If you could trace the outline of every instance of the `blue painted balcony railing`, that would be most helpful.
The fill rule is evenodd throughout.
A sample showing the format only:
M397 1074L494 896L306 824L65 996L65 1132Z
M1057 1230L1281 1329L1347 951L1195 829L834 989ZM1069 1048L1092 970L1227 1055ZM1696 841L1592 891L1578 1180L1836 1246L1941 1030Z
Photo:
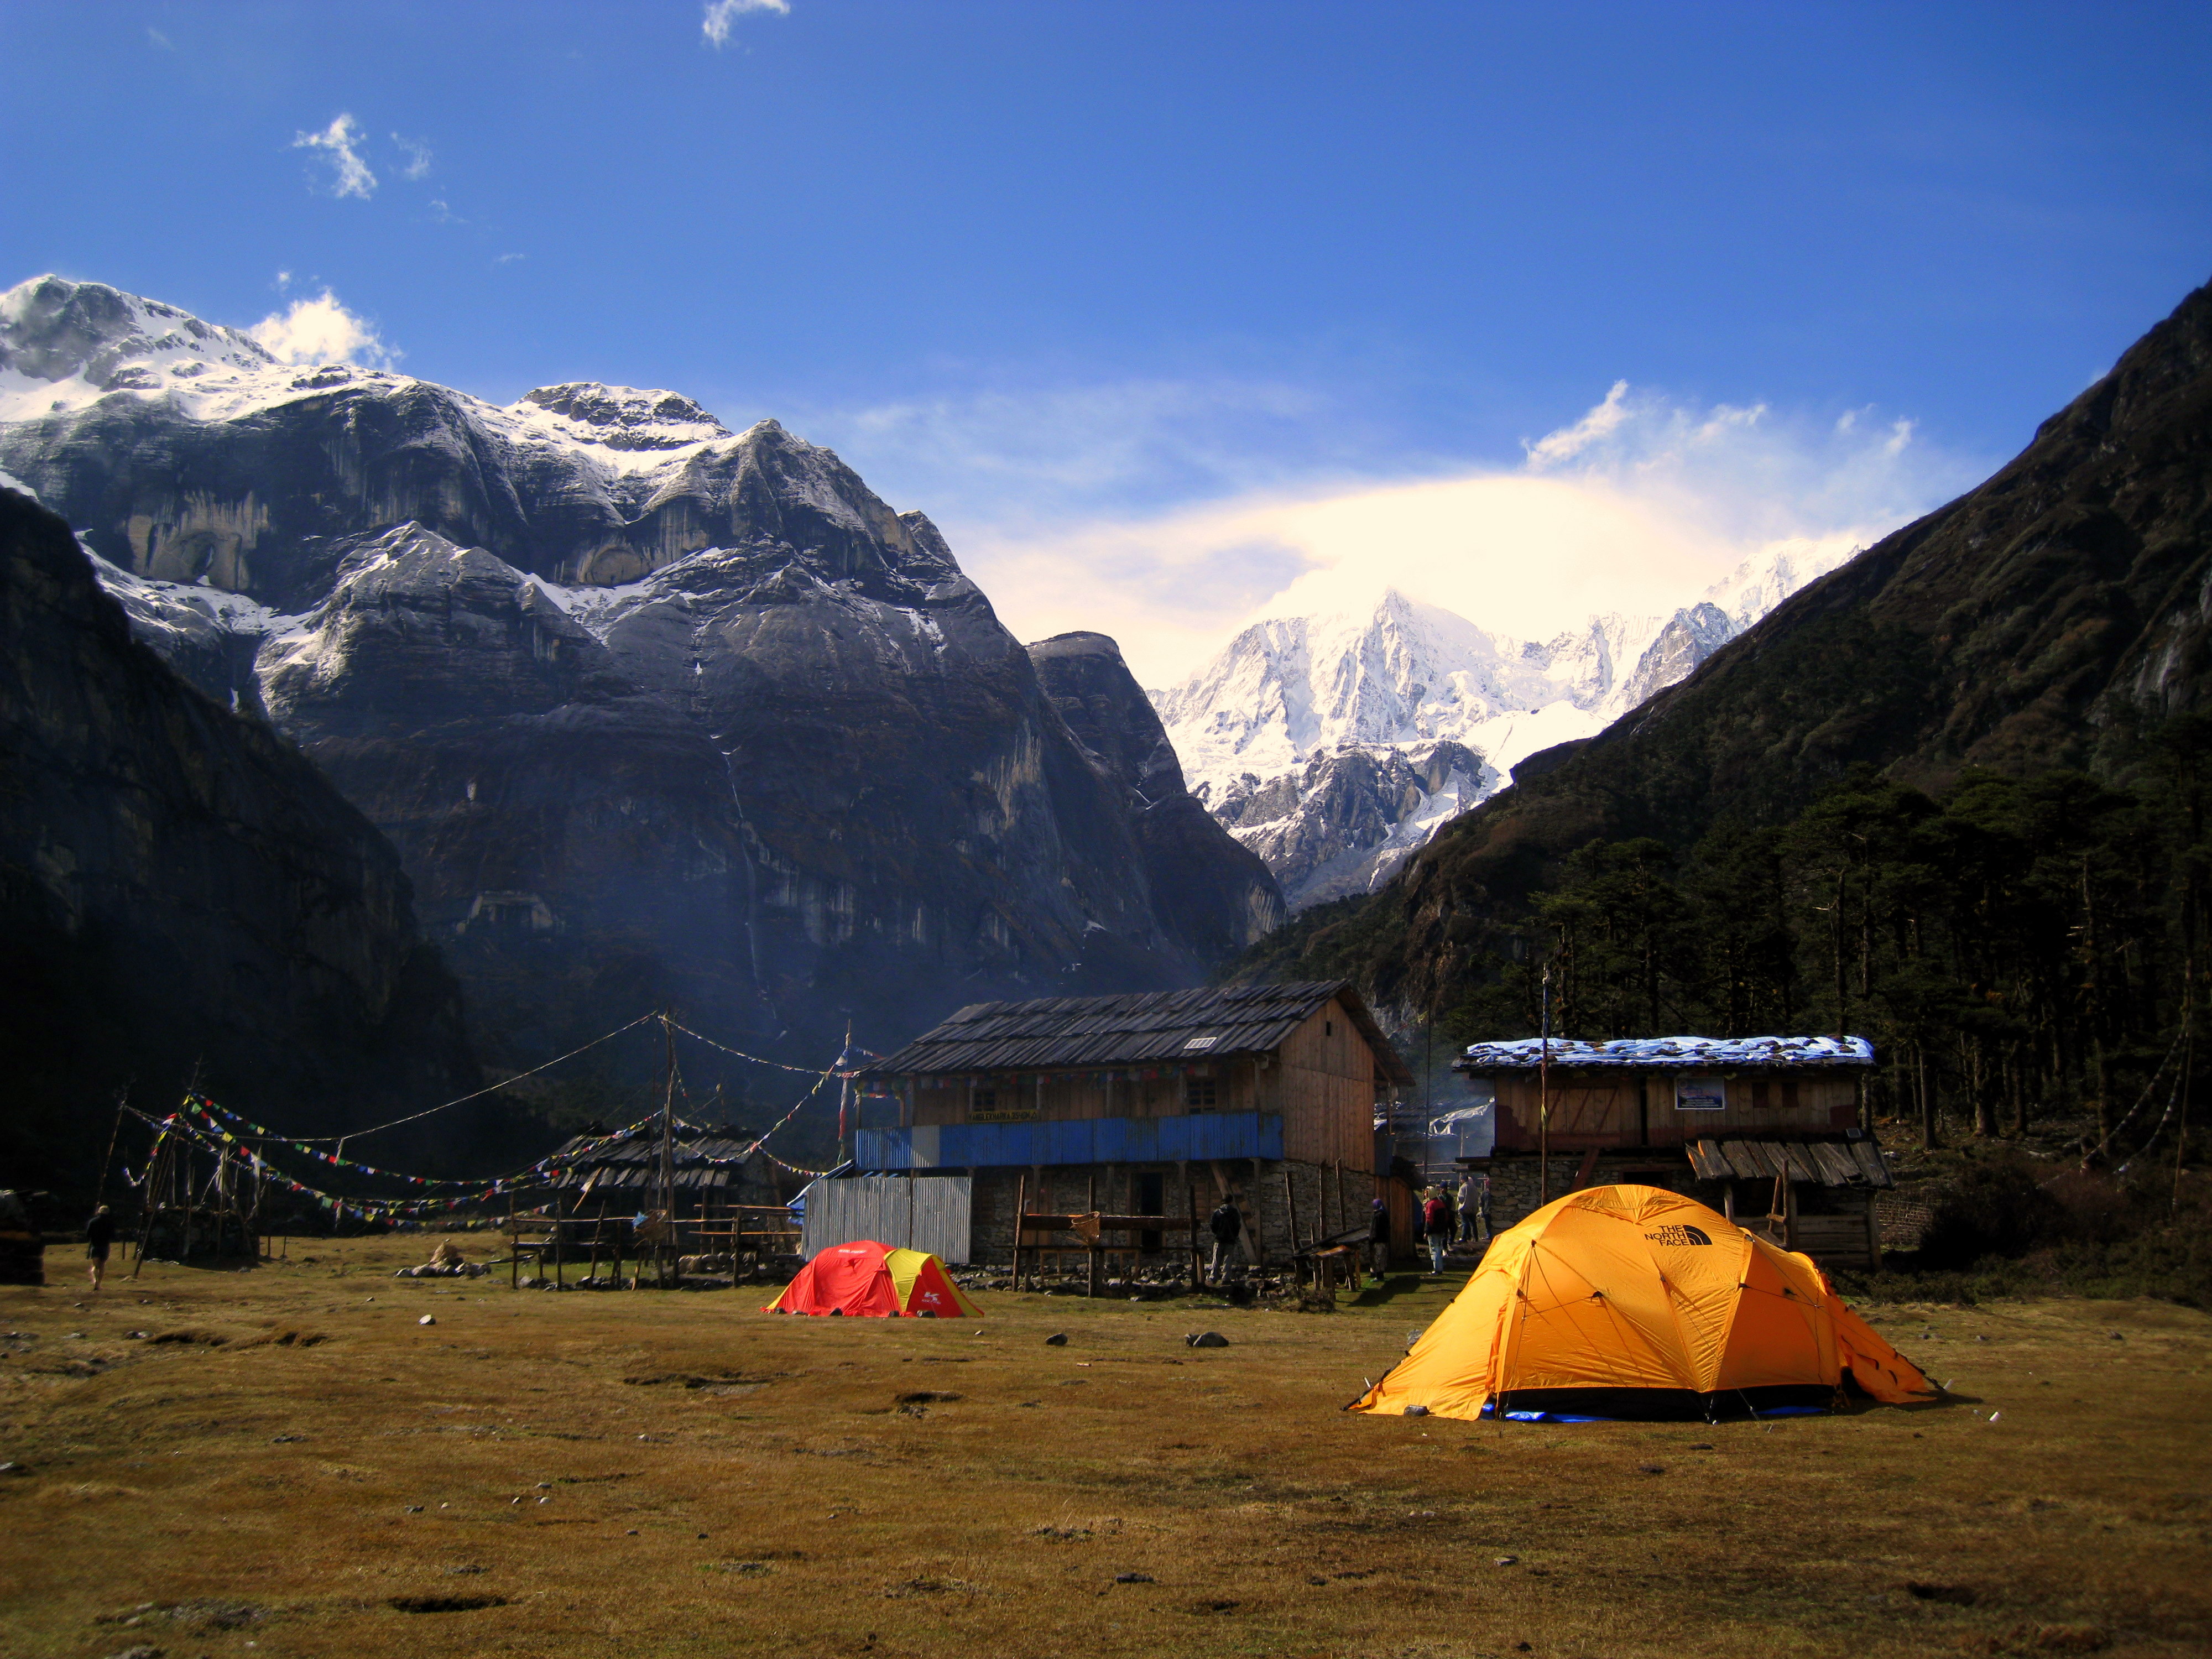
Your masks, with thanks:
M861 1170L890 1170L1074 1164L1160 1163L1221 1158L1282 1158L1282 1117L1273 1114L1204 1113L1155 1118L1103 1118L996 1124L944 1125L859 1131L854 1160Z

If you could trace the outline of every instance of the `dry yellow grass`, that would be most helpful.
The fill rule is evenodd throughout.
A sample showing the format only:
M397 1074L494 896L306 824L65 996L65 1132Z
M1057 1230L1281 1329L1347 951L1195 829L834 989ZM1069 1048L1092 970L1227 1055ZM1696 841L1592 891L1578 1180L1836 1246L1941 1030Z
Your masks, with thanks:
M428 1253L423 1239L294 1244L289 1263L243 1273L154 1267L91 1297L71 1252L54 1251L46 1289L0 1289L0 1330L34 1333L0 1362L0 1455L32 1472L0 1480L0 1656L108 1656L143 1644L177 1659L320 1655L1917 1655L1933 1652L2197 1655L2212 1649L2212 1465L2205 1426L2212 1321L2169 1305L2061 1303L1889 1313L1881 1325L1972 1403L1752 1425L1499 1426L1345 1415L1339 1409L1443 1304L1436 1288L1325 1316L985 1294L983 1322L795 1321L755 1312L764 1294L511 1293L501 1281L394 1281L390 1268ZM499 1603L443 1613L400 1610L410 1598ZM1194 1352L1182 1335L1219 1328L1233 1346Z

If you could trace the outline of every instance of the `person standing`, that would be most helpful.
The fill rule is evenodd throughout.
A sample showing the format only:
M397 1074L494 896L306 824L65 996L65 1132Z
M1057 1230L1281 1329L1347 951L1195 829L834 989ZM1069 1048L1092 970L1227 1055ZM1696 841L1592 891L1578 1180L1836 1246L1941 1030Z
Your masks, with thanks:
M1243 1218L1233 1198L1225 1196L1220 1205L1210 1216L1208 1224L1213 1241L1209 1268L1210 1276L1216 1285L1224 1282L1227 1269L1234 1259L1237 1244L1243 1229Z
M1388 1204L1384 1199L1379 1197L1372 1200L1370 1243L1375 1276L1380 1280L1387 1277L1389 1267L1390 1244L1390 1222Z
M1482 1175L1478 1199L1478 1206L1482 1237L1486 1243L1495 1236L1492 1211L1492 1177L1486 1171Z
M1480 1195L1474 1171L1464 1171L1455 1195L1458 1242L1462 1244L1474 1243Z
M1443 1276L1444 1254L1451 1236L1452 1224L1449 1204L1441 1188L1431 1188L1423 1207L1424 1231L1431 1255L1432 1276Z
M92 1290L96 1292L100 1289L115 1231L115 1224L107 1205L99 1205L85 1225L89 1281Z

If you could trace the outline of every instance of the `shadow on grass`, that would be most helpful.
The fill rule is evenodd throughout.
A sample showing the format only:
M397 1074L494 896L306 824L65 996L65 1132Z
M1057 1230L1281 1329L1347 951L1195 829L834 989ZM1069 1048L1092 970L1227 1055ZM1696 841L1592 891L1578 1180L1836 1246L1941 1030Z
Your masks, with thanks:
M1394 1274L1378 1283L1370 1284L1346 1304L1348 1307L1368 1308L1384 1306L1401 1297L1430 1291L1443 1292L1448 1300L1464 1285L1466 1275L1449 1273L1442 1279L1430 1279L1415 1273Z

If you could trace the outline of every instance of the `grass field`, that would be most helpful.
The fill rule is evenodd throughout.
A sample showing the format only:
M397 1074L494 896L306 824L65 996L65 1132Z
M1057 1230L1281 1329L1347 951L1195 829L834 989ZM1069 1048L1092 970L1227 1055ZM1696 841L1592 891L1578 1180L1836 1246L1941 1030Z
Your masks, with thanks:
M1754 1425L1504 1426L1346 1415L1338 1408L1388 1365L1450 1292L1408 1279L1333 1316L985 1293L982 1322L807 1321L757 1314L764 1293L513 1292L501 1281L395 1281L432 1240L292 1243L289 1261L242 1273L154 1266L92 1297L72 1252L52 1251L46 1289L1 1288L0 1453L28 1471L0 1477L0 1659L160 1650L170 1659L391 1655L1167 1655L1645 1656L2212 1651L2212 1319L2163 1304L2072 1302L1875 1310L1881 1327L1958 1395L1945 1406ZM1227 1349L1188 1349L1186 1332L1221 1330Z

